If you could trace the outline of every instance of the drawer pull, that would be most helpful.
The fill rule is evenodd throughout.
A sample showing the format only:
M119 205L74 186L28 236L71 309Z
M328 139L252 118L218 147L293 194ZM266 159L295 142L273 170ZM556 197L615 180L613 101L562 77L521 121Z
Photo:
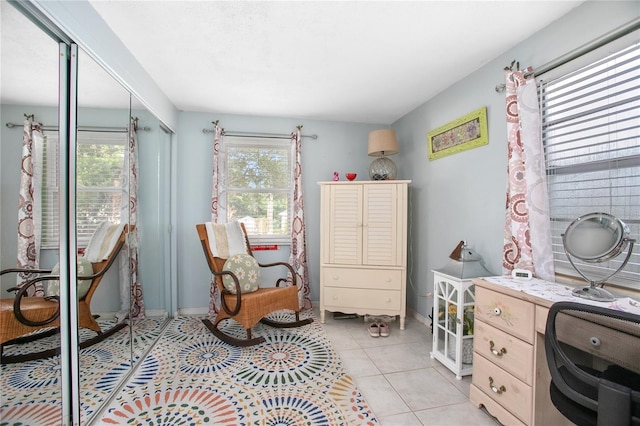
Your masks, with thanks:
M506 392L506 388L503 385L498 388L497 387L493 385L493 379L490 375L489 380L489 385L492 391L497 394L499 395L505 392Z
M500 357L508 352L507 351L504 347L498 351L499 350L494 349L494 345L495 345L493 341L490 341L490 349L493 355L499 357Z
M335 274L332 278L334 279L332 280L337 280L340 278L336 275Z
M333 298L333 300L338 300L338 296L336 295L334 295Z
M590 342L595 348L600 347L601 343L601 342L599 338L594 336L590 338Z
M386 298L385 302L386 301L388 303L392 302L391 301L391 299L390 298Z
M493 314L496 316L500 316L502 312L500 308L499 307L495 307L493 310Z

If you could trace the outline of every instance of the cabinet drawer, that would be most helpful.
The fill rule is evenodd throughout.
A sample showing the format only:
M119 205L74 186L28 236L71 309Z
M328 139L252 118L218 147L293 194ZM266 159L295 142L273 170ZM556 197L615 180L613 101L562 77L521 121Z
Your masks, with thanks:
M335 307L340 308L340 307L358 309L372 309L395 310L400 310L401 304L400 297L401 291L370 290L330 287L325 287L323 290L325 306Z
M503 370L477 353L474 353L473 366L474 364L474 370L472 378L472 383L483 392L526 424L531 424L533 392L531 387Z
M529 385L533 385L533 361L534 353L533 346L498 329L480 321L476 321L474 333L474 350L501 368L509 372Z
M400 290L402 286L402 271L391 269L369 269L347 268L323 267L323 286L347 288L359 288L389 290Z
M475 312L476 318L517 337L531 344L534 342L534 329L535 305L530 302L522 300L483 288L476 287Z

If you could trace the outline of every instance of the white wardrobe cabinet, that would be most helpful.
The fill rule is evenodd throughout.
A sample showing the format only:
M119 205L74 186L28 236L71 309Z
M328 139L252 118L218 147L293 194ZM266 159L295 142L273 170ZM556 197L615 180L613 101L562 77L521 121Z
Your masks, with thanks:
M320 321L325 322L325 311L375 315L398 315L400 320L400 329L404 329L406 312L407 219L408 187L409 181L364 181L360 182L319 182L321 189L321 258L320 281Z

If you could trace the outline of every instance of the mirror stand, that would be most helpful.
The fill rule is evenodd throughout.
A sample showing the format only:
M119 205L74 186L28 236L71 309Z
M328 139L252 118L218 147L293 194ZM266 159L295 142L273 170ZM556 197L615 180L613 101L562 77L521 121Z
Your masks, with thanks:
M602 287L604 283L625 267L629 260L632 253L635 240L628 237L629 229L622 221L606 213L592 213L578 218L569 225L566 232L562 235L564 251L572 267L591 285L577 288L572 291L573 296L601 302L610 302L617 299L613 294ZM626 246L628 251L623 262L611 273L603 279L595 280L589 277L575 264L573 257L588 263L599 263L610 259L619 255Z
M596 301L605 302L610 302L616 299L614 295L610 292L602 288L596 287L594 280L589 287L583 287L574 289L572 293L574 296Z
M573 261L570 255L565 248L565 253L570 263L582 277L590 283L590 287L582 287L574 289L572 292L574 296L602 302L610 302L615 300L616 298L612 293L598 286L601 285L616 274L625 267L631 255L635 241L634 239L624 238L624 243L628 245L627 254L624 261L621 264L615 271L603 279L597 281L591 279L584 274Z

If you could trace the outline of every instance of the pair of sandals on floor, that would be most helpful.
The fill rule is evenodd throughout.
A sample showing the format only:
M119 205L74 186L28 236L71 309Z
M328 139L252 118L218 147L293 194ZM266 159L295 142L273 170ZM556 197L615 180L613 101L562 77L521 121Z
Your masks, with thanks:
M373 337L385 337L389 336L389 327L387 323L383 322L374 322L368 325L368 330L372 338Z

